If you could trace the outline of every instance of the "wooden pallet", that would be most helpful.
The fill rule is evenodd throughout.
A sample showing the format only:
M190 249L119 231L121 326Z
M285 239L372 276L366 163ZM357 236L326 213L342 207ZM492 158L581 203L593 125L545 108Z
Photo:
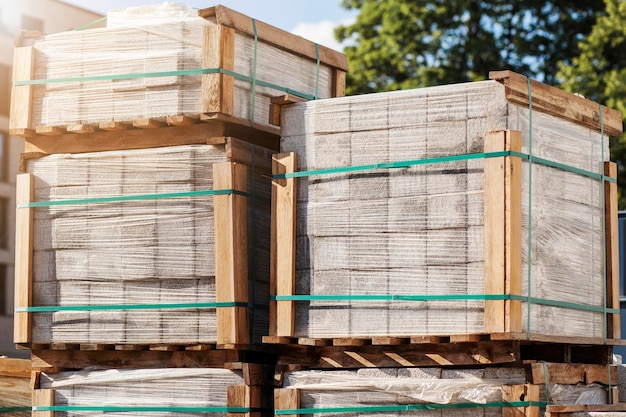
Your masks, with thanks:
M605 366L611 362L612 346L606 345L553 343L490 339L488 335L482 335L477 340L476 335L455 335L453 336L427 336L411 338L390 338L393 340L381 340L376 338L330 339L279 338L269 337L264 338L264 343L274 343L278 358L278 364L286 366L294 366L311 369L325 369L371 367L415 367L438 366L481 366L497 364L519 364L525 361L546 361L566 363L573 362L595 364Z
M522 297L522 162L520 158L503 156L484 160L484 210L484 255L485 271L484 282L485 294L503 295L514 297ZM274 179L272 187L272 221L271 296L296 296L296 195L297 177ZM522 301L518 298L498 300L485 300L484 305L484 332L490 335L490 339L513 340L526 340L529 336L523 325ZM619 309L619 294L617 220L617 184L605 181L606 261L606 291L603 295L608 309ZM295 300L280 300L270 302L270 336L275 338L273 343L291 343L295 337ZM620 337L620 314L608 312L605 324L605 337L588 338L585 333L577 337L561 337L536 333L530 334L530 340L545 342L591 344L617 344ZM521 131L491 131L485 133L485 152L521 152ZM297 170L297 157L295 153L285 153L274 156L273 175L292 173ZM605 176L617 178L616 163L605 162ZM388 340L403 343L406 339L388 335ZM368 343L356 338L348 338L355 345ZM321 345L342 343L342 337ZM300 344L319 343L301 339ZM470 340L481 335L467 335Z
M626 416L626 403L616 403L618 404L600 405L547 405L546 410L545 417L568 417L576 415L586 415L587 413L595 413L597 414L587 414L590 415L601 416L605 413L605 415L613 417Z
M214 195L215 248L216 302L229 302L244 303L248 302L247 235L246 221L247 215L247 199L243 196L234 194ZM226 157L231 161L213 165L213 181L215 189L231 189L246 192L247 166L253 166L257 175L269 174L272 151L231 137L206 137L202 140L207 144L224 146ZM32 263L33 251L32 244L34 228L33 208L23 208L16 212L16 234L17 238L15 304L16 308L32 306ZM240 306L217 308L217 339L211 344L222 349L236 349L249 348L248 308ZM32 343L32 312L17 312L14 316L14 342L25 347L36 348ZM34 182L33 175L29 173L18 174L17 183L17 204L32 202L34 197ZM46 154L39 152L30 152L22 155L20 166L25 172L27 159L40 157ZM158 135L146 140L148 145L158 146L167 135ZM139 350L152 349L150 344L144 345L125 345L124 349ZM106 138L95 137L92 143L104 148L108 147ZM110 344L97 344L95 349L106 350L108 346L115 346L117 341L112 340ZM86 149L79 143L71 147L75 152L82 152ZM161 346L162 349L182 349L173 345ZM65 350L73 344L65 344Z
M244 36L278 49L290 52L295 58L308 60L331 72L332 77L330 97L345 96L345 76L347 69L347 59L343 54L262 22L220 5L210 8L199 10L198 15L215 23L205 28L203 50L202 67L220 69L231 72L235 72L235 55L243 52L238 51L235 41L235 36ZM62 136L69 133L84 134L92 134L101 131L117 131L132 128L156 128L168 125L188 125L199 121L227 120L232 124L250 128L250 120L235 116L234 100L235 78L232 74L218 73L202 74L201 95L202 93L201 108L196 109L198 115L195 119L174 114L158 119L139 119L131 121L111 120L96 124L77 124L66 126L35 126L32 117L35 85L17 85L12 88L10 134L28 138L44 135L49 136ZM14 52L14 66L13 77L14 81L25 81L33 79L37 50L33 47L17 46ZM280 129L272 124L272 119L262 123L256 123L251 127L262 135L268 134L277 140ZM222 133L218 135L230 135L235 133Z

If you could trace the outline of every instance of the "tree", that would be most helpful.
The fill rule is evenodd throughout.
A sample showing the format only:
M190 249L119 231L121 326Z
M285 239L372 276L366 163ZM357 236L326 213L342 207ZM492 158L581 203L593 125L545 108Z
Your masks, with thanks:
M340 41L349 40L353 43L344 49L349 61L347 94L392 90L485 79L490 70L508 68L549 83L553 81L558 62L570 63L571 57L579 55L578 43L589 33L598 13L604 9L602 3L595 0L528 0L521 2L506 0L480 1L476 0L343 0L342 5L348 9L359 9L355 24L338 27L335 34Z
M605 0L606 13L598 18L590 34L580 45L580 55L574 58L570 64L564 62L560 64L560 69L557 76L562 82L562 88L572 92L580 93L586 97L621 111L623 117L626 117L626 52L626 2L622 0ZM626 134L618 138L611 138L610 142L612 159L618 163L619 209L626 209Z

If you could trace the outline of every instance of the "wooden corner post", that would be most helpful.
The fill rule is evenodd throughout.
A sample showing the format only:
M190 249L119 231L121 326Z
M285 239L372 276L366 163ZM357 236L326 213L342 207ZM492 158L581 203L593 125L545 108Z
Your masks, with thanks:
M235 51L235 30L229 27L222 25L209 25L205 27L203 48L203 68L214 69L216 73L206 74L202 74L201 97L201 113L219 113L227 115L233 115L234 91L234 76L218 72L222 70L234 71Z
M16 310L14 317L14 344L27 344L31 342L31 313L18 311L16 309L30 307L32 303L32 265L33 219L34 209L30 207L20 207L20 205L26 205L34 199L34 179L32 174L27 173L17 175L16 190L16 203L19 207L16 209L15 260L15 294L14 302Z
M275 410L296 410L300 408L300 389L278 388L274 390L274 400ZM284 415L284 417L298 417L298 414L291 414L289 415Z
M508 156L485 157L484 168L484 209L485 293L497 295L521 295L521 275L522 271L521 248L522 235L521 228L522 214L521 216L522 162L520 157ZM520 332L522 328L521 300L485 300L485 329L486 333ZM485 134L484 149L485 153L510 151L521 152L521 131L492 131Z
M539 402L540 398L539 385L525 384L523 385L506 385L502 386L502 395L504 401L513 403L518 402ZM533 405L526 405L528 406L516 407L511 406L502 408L502 417L539 417L539 406Z
M54 406L54 389L36 389L32 391L32 403L33 407L49 407ZM32 410L32 417L54 417L55 412L50 410L42 411Z
M604 181L605 213L605 243L607 292L606 297L607 303L607 307L615 309L620 309L619 292L619 249L618 226L617 182ZM620 313L616 314L609 314L607 318L607 338L620 339ZM604 175L617 180L617 165L613 162L604 162Z
M231 162L215 163L213 169L214 190L230 190L235 191L228 194L214 195L215 264L216 288L216 302L223 302L248 303L248 265L247 242L247 197L236 192L246 193L246 166L241 164ZM243 306L217 307L217 345L249 344L248 318L247 314L248 308Z
M271 285L270 292L271 296L290 295L295 294L296 230L296 178L275 178L272 182L272 201L270 281ZM295 318L294 301L271 301L270 306L270 336L294 336ZM296 153L285 153L273 156L273 175L277 175L296 172L297 164Z
M9 131L10 135L23 136L32 136L34 132L32 124L32 105L34 85L18 85L12 87L11 97ZM27 81L32 79L34 75L35 57L35 49L32 47L18 47L14 49L13 71L12 76L13 82L20 81Z

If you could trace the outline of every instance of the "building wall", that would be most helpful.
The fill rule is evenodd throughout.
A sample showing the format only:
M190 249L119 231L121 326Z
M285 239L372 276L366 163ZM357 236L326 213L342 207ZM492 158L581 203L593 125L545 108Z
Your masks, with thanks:
M67 31L99 19L100 15L54 0L21 0L0 3L0 355L19 357L26 357L30 352L23 350L15 350L13 342L13 314L15 215L15 179L18 172L19 156L24 147L23 139L9 136L9 113L13 48L13 42L16 34L20 29L37 30L47 34Z

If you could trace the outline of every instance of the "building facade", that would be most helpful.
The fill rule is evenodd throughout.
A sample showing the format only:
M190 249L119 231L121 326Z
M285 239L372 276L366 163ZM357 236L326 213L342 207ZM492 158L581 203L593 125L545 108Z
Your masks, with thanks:
M24 149L23 139L9 136L9 120L12 73L13 42L17 32L22 29L39 31L48 34L71 30L99 19L101 15L55 0L20 0L0 3L0 356L23 357L28 356L28 351L15 350L13 342L13 313L15 218L15 179L18 172L19 155Z

